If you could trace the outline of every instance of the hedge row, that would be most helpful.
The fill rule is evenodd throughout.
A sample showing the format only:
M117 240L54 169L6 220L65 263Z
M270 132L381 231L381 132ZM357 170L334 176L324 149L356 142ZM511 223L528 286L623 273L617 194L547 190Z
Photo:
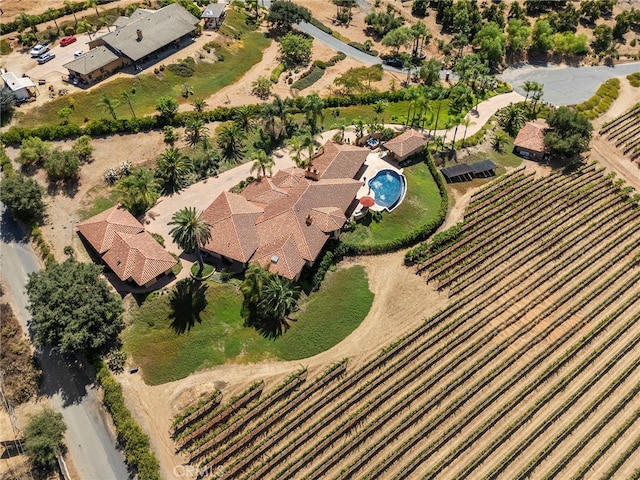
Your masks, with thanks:
M31 129L14 126L0 135L0 140L7 145L19 146L24 138L35 136L47 141L52 141L78 137L85 134L94 137L106 135L136 133L162 128L167 125L178 127L185 126L191 119L200 118L207 122L224 121L232 120L235 109L228 107L218 107L211 110L199 113L195 112L186 112L177 114L173 117L153 116L138 118L123 118L115 120L106 118L90 122L85 127L75 124L43 126ZM326 108L332 108L373 104L380 100L386 100L390 102L396 102L405 99L402 89L391 92L373 92L357 95L324 98ZM306 100L306 97L298 97L293 100L294 108L301 111ZM259 115L264 107L258 104L248 105L255 115Z
M137 471L137 475L140 480L160 480L159 462L150 448L149 437L145 434L132 416L125 404L121 386L113 377L104 362L98 361L96 378L103 388L103 403L113 418L119 443L123 448L127 463Z
M580 104L576 107L578 111L582 113L589 119L594 119L608 110L613 102L618 96L620 88L620 80L617 78L611 78L603 83L592 97L586 101Z
M360 43L356 42L349 42L348 45L362 52L372 56L377 57L379 53L378 51L368 48L364 45Z
M286 67L282 62L275 67L270 76L271 83L277 84L281 75L284 71Z
M303 73L303 75L291 85L291 88L296 89L300 91L308 88L322 78L325 72L325 67L314 64L312 68Z
M441 198L440 204L437 217L430 222L419 226L403 238L382 244L367 246L351 244L346 241L344 244L348 254L355 255L367 255L385 253L408 247L426 239L436 231L443 223L447 214L448 208L448 196L445 183L440 173L437 169L429 153L426 151L421 155L425 156L424 161L427 165L429 170L437 185Z
M63 7L59 8L52 8L50 12L50 16L29 14L29 16L32 25L36 25L68 15L72 14L72 12L78 12L92 7L87 7L85 1L81 1L77 2L71 2ZM2 35L18 31L23 25L19 18L14 21L0 24L0 34ZM116 0L98 0L97 4L107 4Z

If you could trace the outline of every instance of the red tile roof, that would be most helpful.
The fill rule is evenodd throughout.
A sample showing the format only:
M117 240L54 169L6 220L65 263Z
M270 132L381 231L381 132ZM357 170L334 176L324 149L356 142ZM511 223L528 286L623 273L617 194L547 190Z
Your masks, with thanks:
M384 142L383 146L397 157L402 158L406 157L418 151L423 148L426 142L426 136L422 133L415 129L410 128L401 134L388 141Z
M310 163L309 168L313 170L317 170L317 175L321 178L325 179L338 178L354 178L360 168L365 161L369 152L368 150L348 144L340 144L332 142L327 142L323 147L320 154L313 158Z
M544 138L547 125L541 123L527 122L519 131L514 141L514 146L541 153L545 152Z
M118 205L77 225L78 230L98 253L114 273L123 281L133 280L137 284L142 286L173 267L177 262L142 226L123 206Z
M255 261L284 277L292 279L297 277L307 261L311 262L315 260L332 232L341 228L346 220L345 214L351 205L362 183L353 179L366 159L368 150L356 147L343 148L330 142L325 147L325 153L316 158L323 157L321 163L323 176L316 180L305 177L305 171L294 167L279 171L270 179L263 179L250 185L239 196L226 191L216 198L203 214L203 218L211 225L212 239L204 248L243 263ZM352 176L337 177L340 172Z

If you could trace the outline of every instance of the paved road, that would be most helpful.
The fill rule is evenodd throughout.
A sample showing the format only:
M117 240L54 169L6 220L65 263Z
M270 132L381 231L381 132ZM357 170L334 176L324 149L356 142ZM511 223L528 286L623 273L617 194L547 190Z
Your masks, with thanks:
M640 71L640 62L630 63L613 67L603 66L596 66L572 67L564 65L555 65L537 66L526 64L509 68L498 77L507 82L518 92L525 95L522 85L526 80L538 81L544 85L543 100L555 105L571 105L583 102L592 96L603 82L610 78L623 76Z
M96 389L82 364L75 358L63 355L47 347L38 352L38 359L43 372L42 392L49 397L51 406L62 413L67 424L66 443L81 480L124 480L130 477L123 456L115 447L115 441L110 432ZM26 308L27 298L24 287L29 273L39 270L39 264L23 233L4 206L0 202L0 274L9 290L19 319L26 329L30 316Z

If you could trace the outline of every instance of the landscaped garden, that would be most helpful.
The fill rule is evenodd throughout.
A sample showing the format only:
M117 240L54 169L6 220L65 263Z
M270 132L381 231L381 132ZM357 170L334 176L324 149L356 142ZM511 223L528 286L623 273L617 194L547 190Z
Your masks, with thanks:
M301 302L301 308L288 330L275 340L263 337L255 329L245 327L240 314L243 296L237 288L229 284L185 282L167 294L154 296L146 300L141 307L131 309L131 324L123 334L124 349L141 369L146 383L154 385L183 378L198 370L229 362L249 363L271 358L289 360L305 358L326 350L337 344L356 329L369 312L374 296L370 291L366 274L360 265L345 269L341 269L328 275L320 290Z
M407 180L407 193L402 203L391 213L383 212L379 221L374 221L369 214L361 221L357 223L353 231L343 233L341 237L342 241L354 250L380 250L382 246L400 244L423 226L436 222L441 214L442 196L427 163L421 162L404 169L404 174Z

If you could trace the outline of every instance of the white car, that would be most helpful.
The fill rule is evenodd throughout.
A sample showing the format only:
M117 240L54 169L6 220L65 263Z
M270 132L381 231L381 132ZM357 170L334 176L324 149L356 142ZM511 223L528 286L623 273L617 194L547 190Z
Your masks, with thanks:
M38 57L43 54L49 50L49 45L37 44L30 52L31 57L35 58Z
M73 53L74 58L80 57L80 56L84 55L85 52L81 51L77 51Z

